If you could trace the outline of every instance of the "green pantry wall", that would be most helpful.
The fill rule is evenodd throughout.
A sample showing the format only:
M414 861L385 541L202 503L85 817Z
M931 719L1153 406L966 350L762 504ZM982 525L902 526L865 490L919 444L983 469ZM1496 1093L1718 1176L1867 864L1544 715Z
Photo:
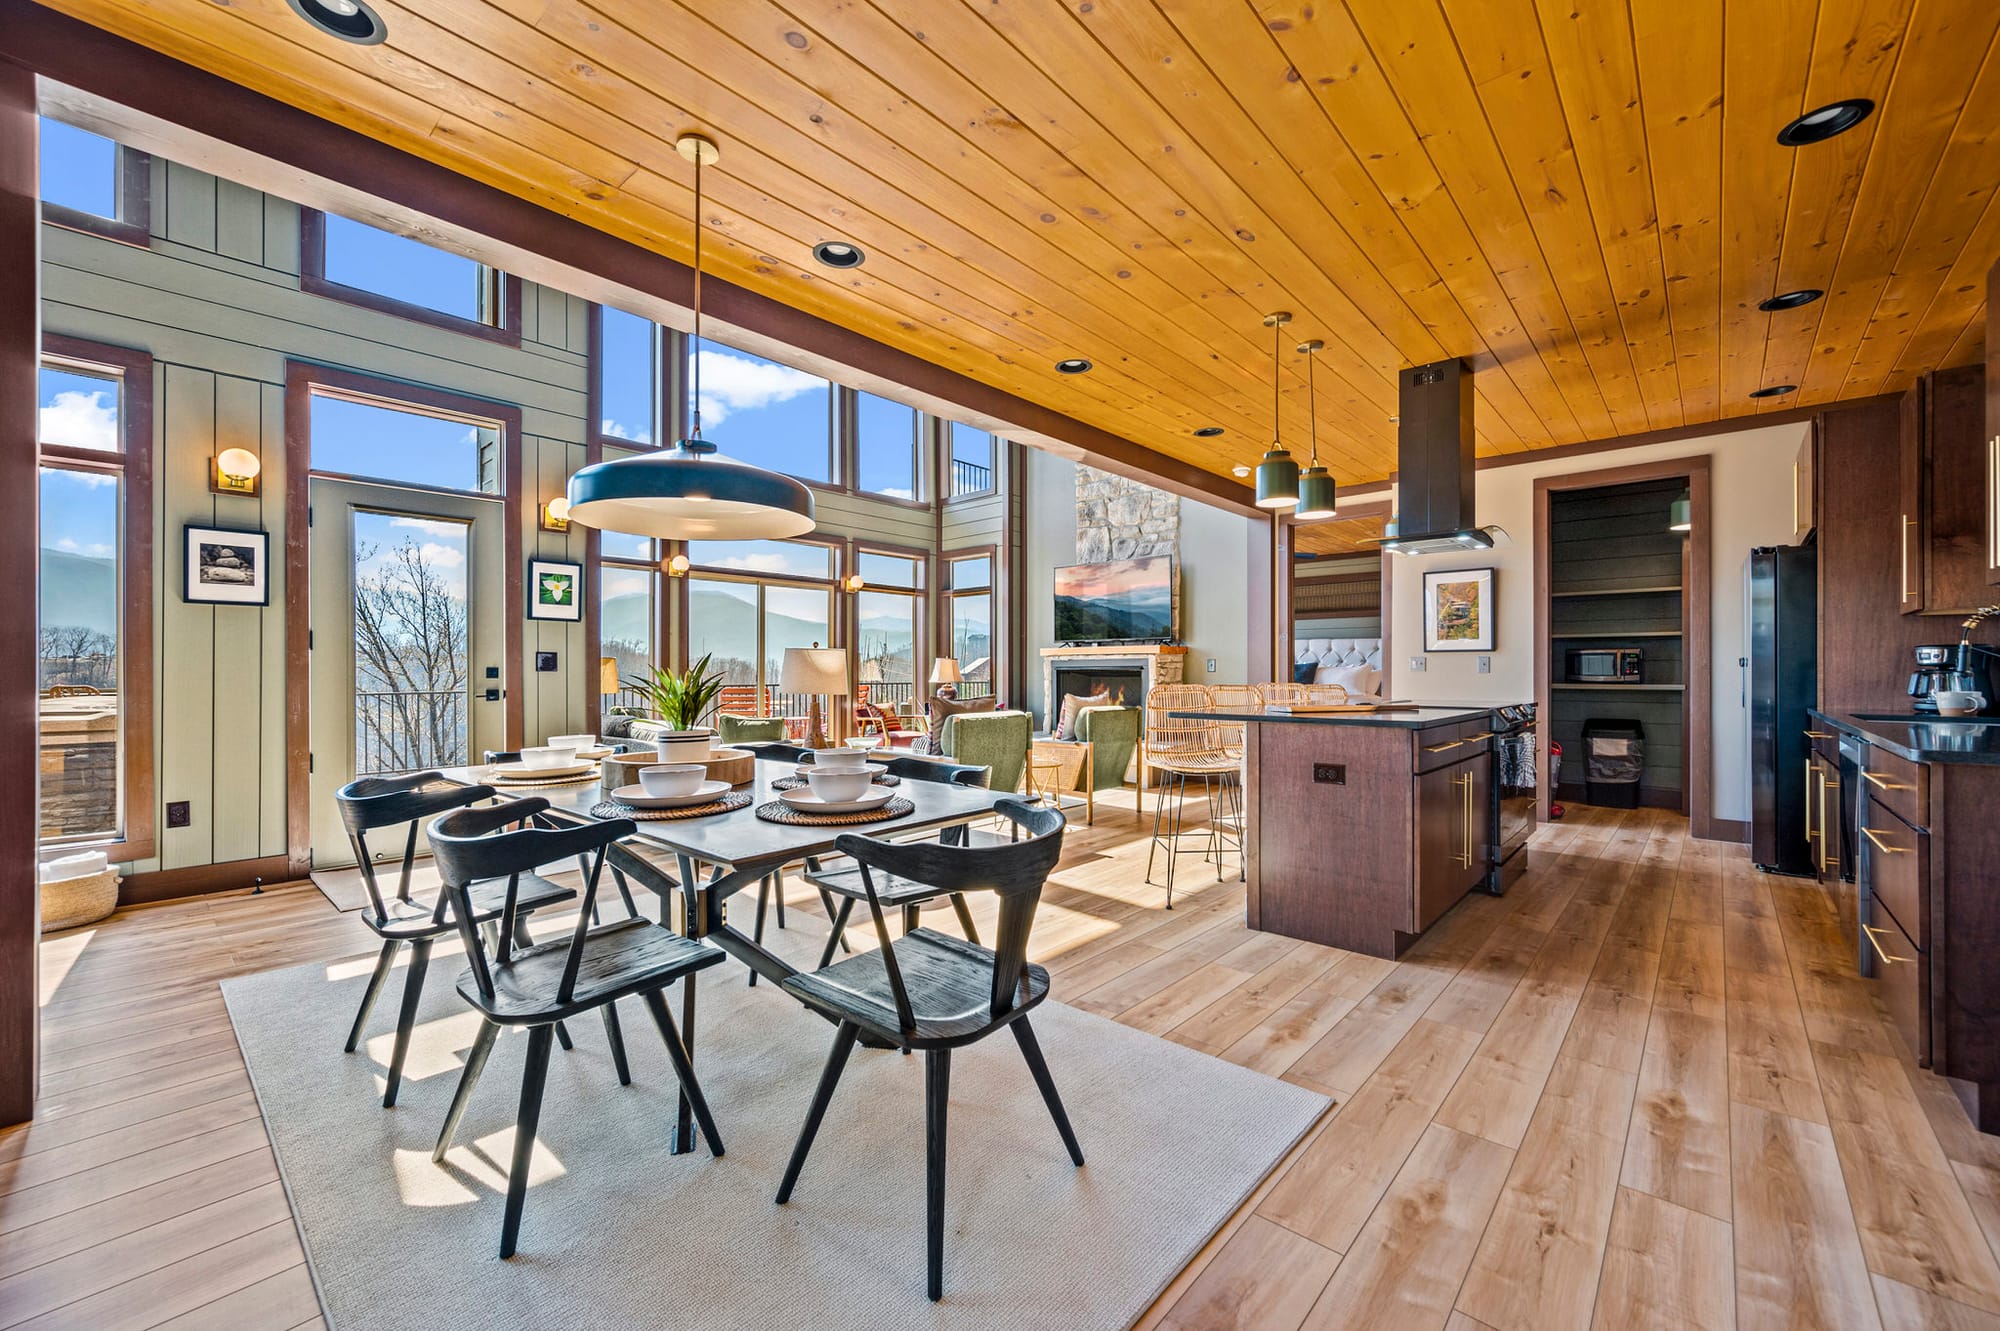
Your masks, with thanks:
M578 297L522 282L521 346L495 342L301 291L299 208L286 201L156 156L152 161L150 246L129 245L49 224L42 228L43 331L141 350L154 357L153 665L156 856L121 865L126 875L282 856L286 853L286 674L308 664L285 660L285 366L303 360L516 406L521 410L523 559L584 560L585 532L543 533L537 511L585 461L590 306ZM585 625L526 620L521 606L507 609L523 618L522 660L515 665L528 739L587 728L595 716L596 659L586 660ZM267 531L272 541L268 608L186 605L180 597L182 527L188 523ZM933 549L939 527L933 511L825 491L819 495L820 532ZM259 497L216 496L208 488L209 458L235 443L255 450L264 464ZM168 828L164 806L181 800L190 805L188 826ZM540 651L557 652L558 670L533 669ZM953 522L968 544L985 522ZM585 592L594 615L597 588Z

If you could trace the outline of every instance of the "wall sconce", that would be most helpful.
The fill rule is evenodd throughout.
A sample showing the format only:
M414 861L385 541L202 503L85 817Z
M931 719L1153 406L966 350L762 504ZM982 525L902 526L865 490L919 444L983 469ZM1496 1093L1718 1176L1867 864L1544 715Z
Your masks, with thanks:
M260 492L261 461L256 453L242 447L232 447L222 450L212 458L210 488L213 493L256 497Z
M843 579L841 585L843 590L851 594L857 593L865 588L865 581L859 573L851 573Z
M687 574L691 562L685 554L675 554L663 562L663 567L669 576L678 577Z
M566 497L559 496L541 505L540 514L540 524L542 530L555 533L566 533L570 528L569 511L569 503Z

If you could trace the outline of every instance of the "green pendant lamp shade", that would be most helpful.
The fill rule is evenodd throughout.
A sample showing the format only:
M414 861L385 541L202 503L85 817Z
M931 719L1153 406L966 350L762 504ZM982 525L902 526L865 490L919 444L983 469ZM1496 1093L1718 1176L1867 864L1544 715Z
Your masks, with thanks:
M1670 506L1670 521L1668 530L1675 532L1687 532L1691 530L1691 492L1685 489L1680 497L1676 498Z
M1279 311L1266 316L1264 325L1273 328L1273 406L1274 428L1271 446L1257 466L1255 473L1255 502L1258 507L1271 510L1291 509L1298 503L1300 470L1292 456L1280 443L1279 391L1281 379L1279 365L1280 340L1283 326L1293 319L1289 312Z
M668 540L781 539L810 533L816 525L813 496L806 485L787 476L722 456L701 434L700 402L702 167L719 159L717 144L704 135L688 133L677 139L677 150L695 165L695 244L690 434L672 449L594 464L575 473L568 482L569 519L587 526Z
M1314 339L1299 344L1298 350L1308 358L1308 399L1311 436L1311 464L1301 473L1297 489L1298 501L1293 515L1300 521L1327 519L1335 516L1337 500L1336 484L1329 470L1320 464L1317 455L1316 418L1316 392L1314 378L1314 355L1323 345L1323 341Z

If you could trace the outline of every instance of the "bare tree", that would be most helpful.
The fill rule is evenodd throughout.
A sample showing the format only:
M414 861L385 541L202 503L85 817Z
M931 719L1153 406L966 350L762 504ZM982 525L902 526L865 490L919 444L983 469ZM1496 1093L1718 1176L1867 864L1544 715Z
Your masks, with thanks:
M357 547L356 567L375 564L374 570L357 578L354 597L357 713L357 774L406 771L467 761L466 691L468 683L468 628L466 600L454 595L415 538L407 537L376 564L381 548L367 543Z

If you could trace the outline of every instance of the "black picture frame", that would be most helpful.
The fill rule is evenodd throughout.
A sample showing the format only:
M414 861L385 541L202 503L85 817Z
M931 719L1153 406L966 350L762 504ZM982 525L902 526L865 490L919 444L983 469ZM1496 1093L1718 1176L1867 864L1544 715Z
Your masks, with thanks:
M183 525L183 602L192 604L269 607L270 601L270 540L268 532L219 528L198 524Z

